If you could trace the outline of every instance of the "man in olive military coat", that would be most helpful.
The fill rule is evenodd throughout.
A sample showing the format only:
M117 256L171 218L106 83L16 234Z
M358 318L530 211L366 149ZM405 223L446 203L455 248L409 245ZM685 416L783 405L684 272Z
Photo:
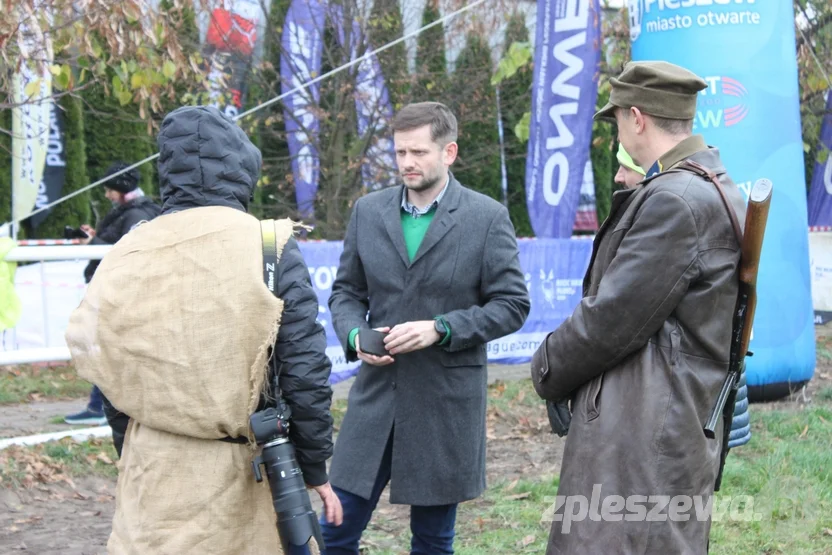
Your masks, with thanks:
M646 174L636 186L615 193L610 215L597 234L581 300L571 316L550 334L534 356L531 371L536 392L546 400L571 403L571 421L566 440L558 493L547 554L646 553L706 553L711 518L697 514L696 505L706 506L713 493L720 460L722 421L714 439L707 439L702 429L728 371L732 318L738 291L739 238L745 218L745 201L721 162L719 152L691 133L698 92L706 88L704 80L682 67L663 62L628 63L620 76L612 80L610 102L595 117L616 120L620 142ZM708 179L710 171L719 185Z

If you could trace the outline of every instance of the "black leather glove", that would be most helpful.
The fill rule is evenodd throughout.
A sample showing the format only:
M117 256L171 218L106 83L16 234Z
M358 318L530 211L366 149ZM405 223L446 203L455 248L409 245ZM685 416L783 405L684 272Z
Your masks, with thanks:
M546 401L548 419L553 432L560 437L567 435L571 420L571 412L568 405L568 399L554 401Z

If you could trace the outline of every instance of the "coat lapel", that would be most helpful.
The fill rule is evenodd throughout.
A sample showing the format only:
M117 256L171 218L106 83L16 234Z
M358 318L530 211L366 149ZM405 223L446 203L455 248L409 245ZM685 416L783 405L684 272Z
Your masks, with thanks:
M393 197L393 201L385 209L381 215L383 221L387 232L396 250L399 254L405 266L409 267L410 263L404 239L401 220L401 203L403 186L397 188L399 193Z
M596 234L593 243L593 248L590 260L586 270L583 282L583 295L587 295L591 282L591 275L600 244L612 221L617 221L616 215L633 195L637 189L626 189L617 191L613 194L612 205L609 213Z
M461 186L451 174L449 178L448 189L439 204L435 215L430 225L410 266L414 264L425 255L453 228L456 222L452 213L457 209L461 194Z

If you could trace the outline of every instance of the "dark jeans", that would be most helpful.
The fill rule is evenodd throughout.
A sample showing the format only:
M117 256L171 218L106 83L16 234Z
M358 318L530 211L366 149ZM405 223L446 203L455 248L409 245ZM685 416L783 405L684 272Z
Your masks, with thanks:
M390 479L392 459L392 433L391 433L369 501L363 498L335 487L333 488L343 507L344 519L341 527L327 523L323 514L320 519L327 555L358 555L359 540L370 520L379 498ZM455 534L456 504L436 506L411 506L411 555L453 554L453 542Z

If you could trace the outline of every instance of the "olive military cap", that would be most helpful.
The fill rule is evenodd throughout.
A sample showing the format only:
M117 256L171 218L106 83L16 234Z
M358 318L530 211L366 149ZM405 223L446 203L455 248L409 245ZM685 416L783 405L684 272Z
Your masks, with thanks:
M615 107L625 108L638 107L643 113L668 119L688 120L694 118L698 93L707 87L707 83L697 75L682 67L663 61L628 62L619 77L610 79L612 90L608 104L594 115L594 119L607 120L615 120Z

